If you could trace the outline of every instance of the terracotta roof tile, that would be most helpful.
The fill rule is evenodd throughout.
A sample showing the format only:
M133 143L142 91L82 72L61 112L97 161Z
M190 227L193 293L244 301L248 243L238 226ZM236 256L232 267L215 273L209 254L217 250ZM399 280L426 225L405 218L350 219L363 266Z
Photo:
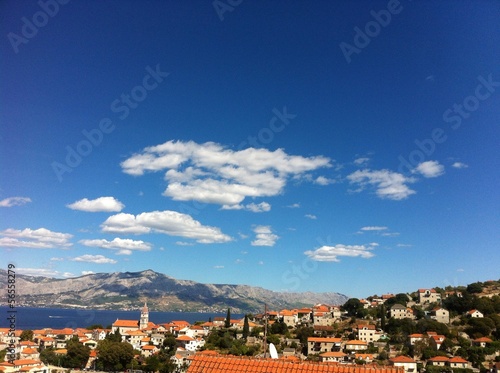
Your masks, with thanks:
M264 373L268 372L279 373L375 373L403 373L402 369L395 368L365 367L355 366L347 367L335 364L298 361L300 362L283 359L259 359L217 355L219 356L209 356L202 354L195 354L189 367L186 373Z

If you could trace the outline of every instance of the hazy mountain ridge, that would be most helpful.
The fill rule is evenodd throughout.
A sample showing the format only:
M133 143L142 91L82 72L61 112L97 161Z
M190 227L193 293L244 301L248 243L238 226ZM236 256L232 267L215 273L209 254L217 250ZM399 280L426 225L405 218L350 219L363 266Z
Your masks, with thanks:
M345 295L333 292L323 293L305 292L301 293L277 292L258 287L243 285L219 284L205 284L187 280L178 280L167 275L148 270L140 272L122 272L90 274L75 278L62 279L16 274L16 301L18 305L37 307L82 307L108 309L136 309L146 301L152 310L163 311L225 311L229 306L235 313L262 312L266 304L271 309L295 308L320 303L340 305L349 299ZM6 270L0 270L0 284L6 288L7 284ZM6 295L1 295L0 299L6 300Z

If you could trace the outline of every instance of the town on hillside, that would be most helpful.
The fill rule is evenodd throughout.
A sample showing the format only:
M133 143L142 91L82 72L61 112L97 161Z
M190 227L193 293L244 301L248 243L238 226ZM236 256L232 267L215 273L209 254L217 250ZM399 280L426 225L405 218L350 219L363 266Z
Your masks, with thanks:
M149 321L149 309L145 302L137 320L117 319L111 326L93 325L85 329L63 329L17 330L13 342L6 328L0 330L0 373L61 373L71 370L139 373L146 372L185 372L189 373L234 372L306 372L365 373L367 369L376 373L452 372L457 373L497 373L500 366L500 281L470 284L466 287L419 289L412 293L375 295L362 299L352 298L342 305L319 304L298 309L266 310L260 314L247 314L243 319L233 319L229 308L225 316L191 324L180 319L157 324Z

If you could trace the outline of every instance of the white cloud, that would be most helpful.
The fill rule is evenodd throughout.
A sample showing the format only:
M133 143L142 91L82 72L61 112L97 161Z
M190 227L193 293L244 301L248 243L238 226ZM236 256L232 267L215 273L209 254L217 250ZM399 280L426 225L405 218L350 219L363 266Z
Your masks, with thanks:
M296 203L292 204L285 207L292 208L300 208L300 203Z
M212 268L218 269L222 269L225 267L222 265L216 265Z
M21 268L19 267L15 269L18 273L29 276L35 276L52 277L50 278L56 277L60 277L61 273L57 271L52 269L40 268Z
M51 260L49 261L64 261L64 258L55 257L53 257L49 259Z
M113 197L101 197L91 200L84 198L71 204L65 205L70 209L89 212L119 212L125 207L124 204L119 201Z
M358 170L347 176L347 178L351 184L355 184L359 185L359 189L356 191L361 191L368 185L375 187L377 196L384 199L399 200L405 199L409 196L416 193L405 184L415 182L414 178L407 177L402 174L384 169L382 170L373 170L365 169L363 170Z
M386 230L389 228L385 226L366 226L361 228L361 231L379 231Z
M390 237L395 237L400 235L400 233L398 232L385 232L380 234L383 236Z
M262 212L266 212L271 210L271 206L268 202L262 202L258 204L252 203L245 205L237 204L239 205L223 205L221 209L226 210L245 210L257 213Z
M459 169L468 168L468 165L464 163L460 162L454 162L452 165L452 167Z
M123 239L119 238L115 238L111 241L104 239L82 240L78 242L86 246L93 247L98 247L102 248L107 249L117 250L117 255L131 255L133 251L150 251L152 246L150 243L145 242L141 240Z
M161 233L173 236L178 236L193 239L200 243L220 243L232 241L231 237L222 233L219 228L207 226L203 226L199 221L194 220L191 216L177 212L165 210L167 211L161 211L145 212L135 216L131 214L121 213L110 216L101 226L103 232L116 233L121 233L144 234L154 232Z
M82 276L83 275L88 275L93 274L96 272L90 271L81 271Z
M323 185L323 186L335 183L336 182L334 179L330 179L323 176L318 176L314 181L315 184Z
M180 246L193 246L194 244L190 242L178 241L174 243L177 245Z
M312 214L305 214L304 216L309 219L314 220L318 219L317 218L317 216Z
M341 260L338 258L344 256L351 257L371 258L375 255L370 251L373 250L376 245L372 243L368 245L350 245L338 244L334 246L323 246L315 250L309 250L304 252L304 254L313 260L317 261L334 262L338 262Z
M33 230L29 228L22 230L10 229L10 228L0 232L0 235L5 237L0 237L0 246L7 247L39 248L65 248L73 245L68 240L73 236L69 234L51 231L45 228L41 228Z
M102 255L91 255L88 254L70 259L72 261L81 262L85 262L97 264L115 264L118 262L117 261L106 257Z
M0 201L0 207L6 207L21 206L27 203L31 202L31 199L27 197L9 197L11 198L7 198Z
M168 183L164 195L180 201L193 200L205 203L219 204L225 206L238 206L246 197L262 197L275 196L283 192L288 179L325 167L331 167L329 158L321 156L309 157L287 155L282 149L272 150L250 148L236 151L226 148L219 144L211 142L200 144L193 142L169 141L160 145L145 148L142 153L136 154L120 163L124 172L131 175L142 175L146 172L166 171L165 178Z
M260 226L256 226L253 230L256 235L256 236L255 240L251 242L252 247L253 246L274 246L279 236L273 233L270 226L266 226L258 225Z
M365 157L361 157L354 160L354 164L359 166L366 165L370 160L370 158Z
M440 176L444 173L444 166L438 163L440 162L437 161L428 161L420 163L416 168L415 171L421 174L426 178L432 178Z
M400 244L402 243L395 245L398 247L412 247L412 245L410 244Z

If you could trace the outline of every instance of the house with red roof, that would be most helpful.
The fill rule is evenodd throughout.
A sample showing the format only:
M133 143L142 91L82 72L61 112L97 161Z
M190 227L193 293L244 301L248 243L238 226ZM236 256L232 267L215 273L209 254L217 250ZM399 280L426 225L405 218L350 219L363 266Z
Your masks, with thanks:
M350 352L363 351L367 350L368 346L367 342L366 341L356 340L350 340L346 342L345 343L344 348L345 350Z
M419 303L423 305L426 304L435 303L439 303L441 300L441 294L434 289L418 289L419 301Z
M322 353L319 356L321 362L330 362L341 363L345 362L348 355L343 352L339 351L330 351Z
M342 338L314 337L310 337L307 339L308 347L308 354L318 354L323 352L340 351L342 347Z
M466 315L468 316L466 317L477 318L483 318L484 316L484 314L478 310L477 309L473 309L473 310L468 311Z
M467 368L471 368L471 364L466 360L458 356L456 356L449 359L449 365L452 369L455 368L462 368L460 369Z
M435 366L439 366L443 367L447 365L449 361L449 358L446 356L434 356L436 357L429 358L427 361L427 365Z
M388 360L390 365L398 368L402 368L407 373L412 373L417 371L417 365L416 361L411 358L407 356L401 356L403 355L392 358Z

